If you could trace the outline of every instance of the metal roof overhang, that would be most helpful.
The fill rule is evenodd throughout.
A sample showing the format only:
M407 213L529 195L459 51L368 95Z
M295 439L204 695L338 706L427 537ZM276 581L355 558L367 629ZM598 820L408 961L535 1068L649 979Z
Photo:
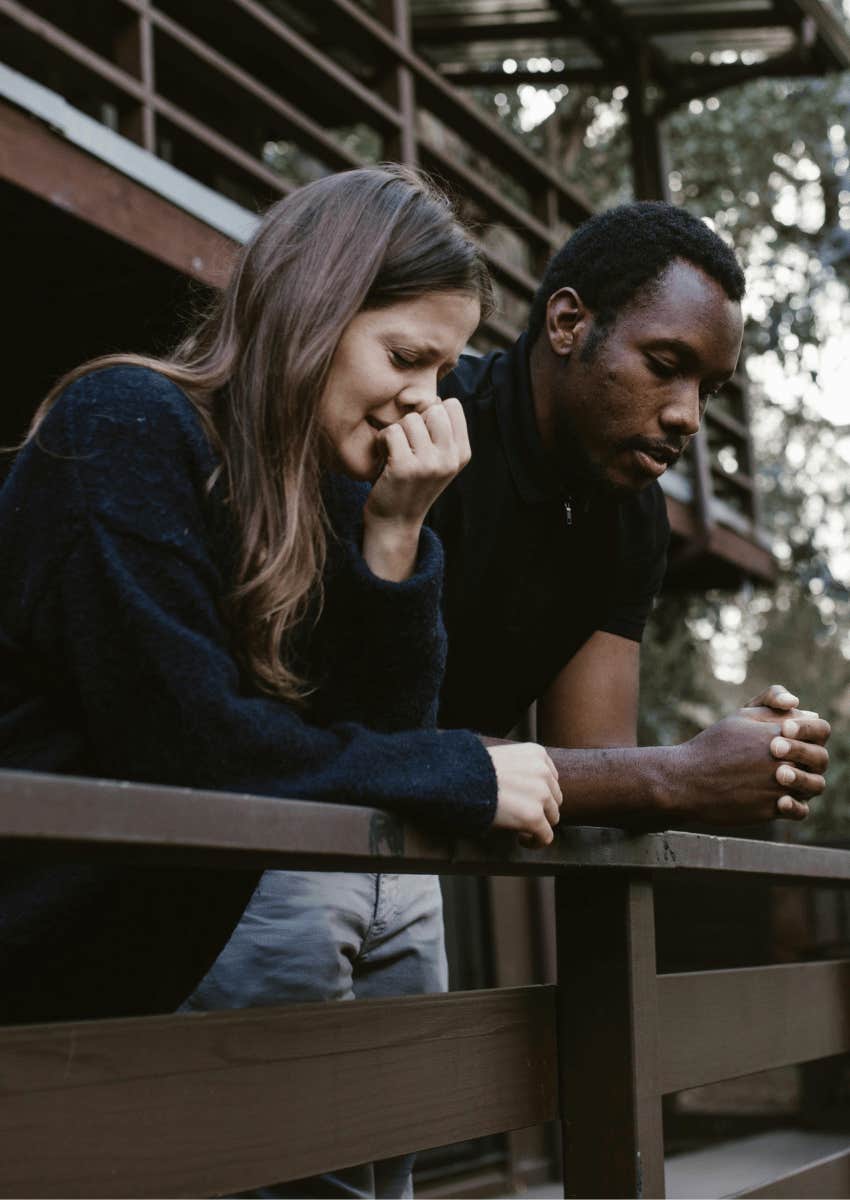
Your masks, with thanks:
M850 31L838 0L411 0L415 46L455 85L508 86L527 81L542 86L563 82L630 83L641 59L645 81L658 88L658 110L668 110L683 102L759 76L817 75L850 68ZM504 71L503 62L513 58L516 69Z

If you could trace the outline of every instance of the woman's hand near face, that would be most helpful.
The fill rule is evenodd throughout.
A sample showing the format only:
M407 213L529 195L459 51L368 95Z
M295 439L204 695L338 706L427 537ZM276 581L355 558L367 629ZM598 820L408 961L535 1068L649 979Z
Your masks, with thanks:
M441 493L470 460L471 454L464 413L459 400L449 399L432 405L423 412L412 412L381 432L386 451L386 463L372 489L364 509L363 555L373 573L382 578L398 581L408 578L415 567L420 531L428 510Z

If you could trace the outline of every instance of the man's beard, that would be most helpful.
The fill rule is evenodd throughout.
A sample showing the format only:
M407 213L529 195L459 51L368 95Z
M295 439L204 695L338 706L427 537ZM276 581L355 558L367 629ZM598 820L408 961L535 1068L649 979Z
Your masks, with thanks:
M561 404L556 410L555 423L555 441L556 469L560 477L565 477L569 480L568 489L570 493L590 498L621 500L633 494L633 489L613 481L602 466L588 452L565 405Z

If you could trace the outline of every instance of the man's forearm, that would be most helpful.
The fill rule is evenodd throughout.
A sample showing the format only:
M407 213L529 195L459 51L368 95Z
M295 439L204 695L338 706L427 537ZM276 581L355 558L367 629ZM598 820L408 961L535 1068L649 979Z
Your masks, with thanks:
M784 817L801 820L809 812L805 802L823 791L826 750L780 736L781 721L753 720L739 714L722 720L681 745L663 747L574 749L546 748L556 769L563 798L562 820L571 823L627 825L642 828L662 828L694 822L722 825L744 825ZM811 732L829 736L826 722L809 722ZM778 763L774 753L789 753L791 761ZM808 755L810 771L798 765Z
M562 821L572 824L664 824L677 816L673 784L673 747L658 747L599 749L563 749L546 747L556 767L563 796ZM486 745L504 744L504 739L482 738Z

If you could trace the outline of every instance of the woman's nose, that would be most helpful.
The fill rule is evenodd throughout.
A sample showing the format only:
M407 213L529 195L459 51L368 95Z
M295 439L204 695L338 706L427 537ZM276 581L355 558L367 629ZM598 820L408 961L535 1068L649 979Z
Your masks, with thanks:
M424 386L417 385L405 388L398 396L398 402L405 412L414 412L423 413L436 404L440 403L440 399L435 390L431 390Z

